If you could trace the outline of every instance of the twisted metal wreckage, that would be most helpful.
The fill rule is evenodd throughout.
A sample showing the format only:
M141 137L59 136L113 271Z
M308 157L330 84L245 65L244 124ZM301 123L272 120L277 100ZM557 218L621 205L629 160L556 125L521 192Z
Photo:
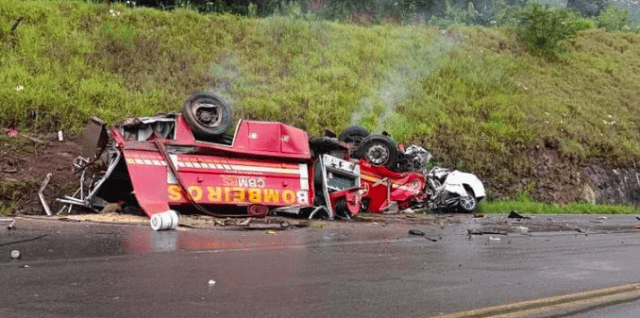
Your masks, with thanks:
M455 209L471 213L486 193L478 177L471 174L437 167L424 170L431 156L424 148L416 146L405 148L396 145L386 134L372 135L362 127L354 126L345 129L338 137L330 132L324 137L310 139L306 131L278 122L239 120L233 135L227 134L232 126L231 113L225 101L214 94L198 93L189 97L180 113L130 119L119 126L107 129L105 123L95 117L88 123L84 138L83 154L74 160L74 166L80 175L80 187L73 196L55 199L66 204L69 212L74 205L98 210L110 202L125 202L140 209L150 217L153 229L176 228L178 211L194 211L217 217L263 217L268 214L286 213L308 218L349 219L362 211L380 213L393 208L423 207L431 209Z

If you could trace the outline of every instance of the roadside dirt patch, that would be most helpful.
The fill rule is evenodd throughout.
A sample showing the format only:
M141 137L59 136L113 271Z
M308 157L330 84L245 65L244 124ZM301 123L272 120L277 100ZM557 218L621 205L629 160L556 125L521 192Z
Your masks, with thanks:
M34 136L21 134L12 138L2 133L0 137L0 186L0 203L6 207L13 207L9 213L14 214L39 214L44 213L38 201L37 194L38 189L46 177L48 173L52 173L52 178L44 193L48 201L63 194L71 194L78 185L79 177L73 174L72 167L72 160L82 152L81 138L76 136L66 136L63 142L58 141L56 134Z

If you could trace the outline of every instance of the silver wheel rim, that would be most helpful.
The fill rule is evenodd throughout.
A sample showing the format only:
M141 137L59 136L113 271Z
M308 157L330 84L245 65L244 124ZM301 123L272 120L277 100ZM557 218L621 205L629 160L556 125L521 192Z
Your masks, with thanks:
M467 195L460 198L460 205L466 210L470 211L474 209L475 207L475 197L474 199L471 195Z
M367 150L367 157L373 164L377 165L381 165L386 163L389 159L389 152L386 147L385 147L381 145L374 145Z
M221 113L220 106L207 102L197 102L192 109L194 115L200 124L210 127L215 127L220 126L222 121L222 117Z

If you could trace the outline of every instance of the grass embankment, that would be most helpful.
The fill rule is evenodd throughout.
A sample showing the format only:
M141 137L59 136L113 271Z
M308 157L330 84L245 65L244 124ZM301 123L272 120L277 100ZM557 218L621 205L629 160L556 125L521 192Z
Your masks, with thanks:
M512 211L516 211L522 214L622 214L640 214L640 208L636 206L616 204L597 204L583 203L553 204L536 202L526 198L518 198L515 200L498 200L481 202L479 206L478 212L493 214L507 214Z
M398 142L421 144L433 152L438 162L474 172L489 181L489 195L494 198L514 198L516 193L545 186L539 177L540 154L552 153L572 167L589 162L605 161L615 165L634 164L640 156L640 122L636 121L640 106L636 100L640 85L640 36L595 30L584 31L575 38L557 64L527 54L510 29L461 27L440 30L423 26L360 26L288 17L243 18L226 15L201 15L191 11L166 12L150 9L67 1L61 2L0 0L0 84L0 125L36 131L72 130L79 133L88 117L96 115L113 124L124 118L179 110L186 96L193 91L216 91L228 100L236 117L282 121L308 130L313 135L319 135L326 128L338 132L350 124L362 124L376 132L388 130ZM25 17L14 32L8 30L18 16ZM557 202L575 199L554 197Z

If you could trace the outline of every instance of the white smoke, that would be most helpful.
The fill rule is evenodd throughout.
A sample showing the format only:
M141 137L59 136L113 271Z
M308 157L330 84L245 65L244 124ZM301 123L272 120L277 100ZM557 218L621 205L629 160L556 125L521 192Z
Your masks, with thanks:
M394 66L392 71L386 76L378 91L377 96L368 96L360 102L360 107L353 113L350 121L351 125L362 125L363 118L368 115L374 114L378 120L372 132L377 133L385 129L392 133L403 128L398 126L398 121L404 121L404 115L396 113L396 108L414 93L412 89L414 83L430 74L437 69L439 59L444 56L450 54L461 40L463 35L453 32L443 31L438 36L433 38L431 42L423 44L416 43L418 37L413 37L409 32L405 38L415 42L404 61ZM424 32L424 28L412 27L410 32ZM396 44L397 39L391 39L388 44L392 46ZM376 105L383 105L377 108Z

